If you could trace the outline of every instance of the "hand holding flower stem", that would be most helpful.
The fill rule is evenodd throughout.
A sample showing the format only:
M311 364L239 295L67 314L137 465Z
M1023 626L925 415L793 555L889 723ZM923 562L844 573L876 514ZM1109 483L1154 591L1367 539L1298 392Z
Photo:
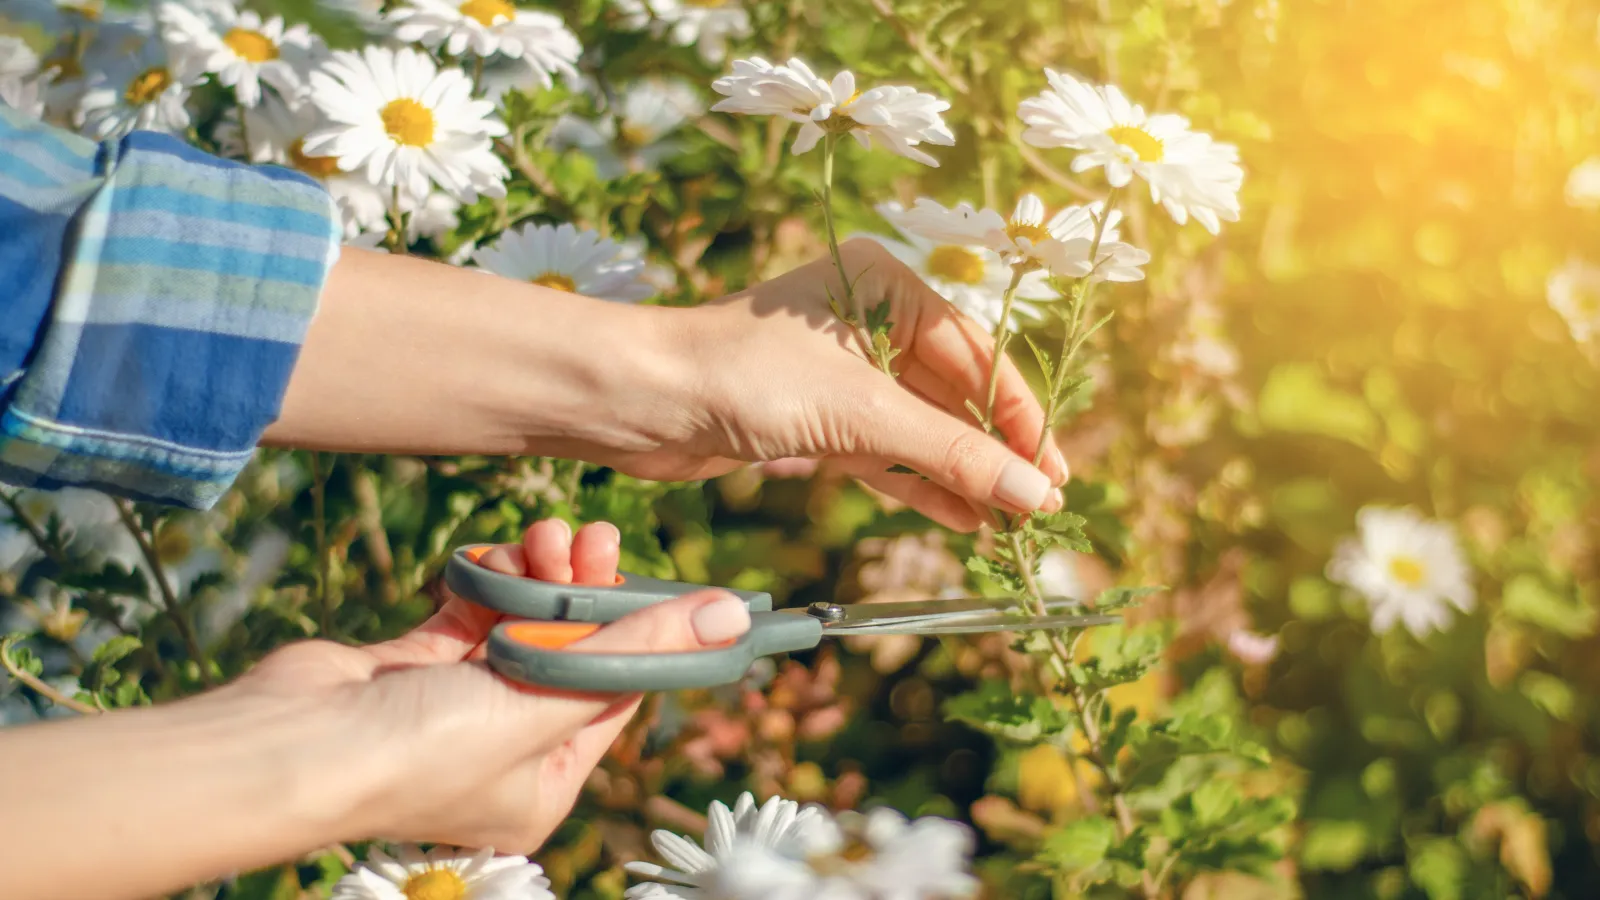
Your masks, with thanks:
M830 253L843 285L845 304L843 310L830 293L829 300L835 316L855 330L869 359L887 375L893 378L892 360L898 352L890 345L889 332L892 324L887 320L889 305L887 300L871 311L862 311L855 296L853 281L843 263L835 222L832 197L832 185L838 134L830 133L823 139L822 205ZM991 387L989 402L993 403L993 388Z

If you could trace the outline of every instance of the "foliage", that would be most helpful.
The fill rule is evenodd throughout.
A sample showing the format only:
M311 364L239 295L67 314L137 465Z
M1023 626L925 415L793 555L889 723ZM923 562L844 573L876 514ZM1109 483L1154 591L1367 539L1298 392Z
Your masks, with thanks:
M1544 299L1548 272L1593 243L1595 219L1563 203L1563 182L1600 130L1594 60L1596 7L1553 0L1363 4L1261 0L1144 0L1129 4L801 0L753 5L749 52L913 84L950 99L957 142L935 171L843 142L829 207L841 233L887 231L872 205L923 194L1006 209L1020 189L1075 203L1105 185L1066 173L1069 158L1022 146L1014 111L1050 67L1117 84L1148 108L1173 109L1242 150L1245 214L1218 239L1172 224L1133 189L1122 193L1127 235L1155 256L1146 282L1105 293L1089 316L1075 295L1011 352L1048 398L1075 470L1065 512L975 539L943 534L854 484L740 472L703 485L658 485L551 460L377 458L265 451L213 513L64 511L27 492L9 496L16 564L0 579L0 631L20 631L5 660L33 684L0 680L0 717L64 715L60 700L106 709L184 696L239 673L272 647L311 636L366 642L395 635L428 614L446 553L466 541L506 541L539 516L613 520L624 533L624 566L657 575L772 590L779 604L906 598L957 589L1016 596L1055 559L1127 624L1049 640L872 638L783 660L732 688L655 698L603 764L575 815L539 856L564 897L620 898L623 862L647 855L645 832L745 788L848 808L872 802L971 821L983 836L978 869L989 896L1579 897L1600 879L1592 837L1600 804L1600 739L1594 718L1595 366ZM661 169L602 179L587 156L540 140L561 114L593 115L592 100L561 87L505 97L500 111L525 151L504 199L464 208L455 233L410 249L439 256L521 221L564 221L643 239L676 283L662 303L692 305L827 253L818 157L784 153L780 124L712 115L696 121ZM1361 600L1327 578L1325 564L1363 506L1410 505L1458 526L1474 575L1480 608L1430 636L1372 633ZM609 5L583 0L559 11L604 64L585 73L612 85L666 73L702 86L721 73L694 52L621 29ZM350 862L330 854L219 886L219 897L279 898L328 888ZM1275 659L1243 662L1227 653L1234 634L1250 630L1278 636ZM311 3L290 4L341 43L360 33Z

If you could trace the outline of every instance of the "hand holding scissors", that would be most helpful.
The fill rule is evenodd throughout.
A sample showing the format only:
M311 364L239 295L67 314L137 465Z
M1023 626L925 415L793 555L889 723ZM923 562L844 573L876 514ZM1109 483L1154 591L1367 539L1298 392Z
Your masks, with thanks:
M677 653L619 654L576 652L564 649L610 623L638 609L708 587L620 572L613 586L562 584L492 571L477 562L491 545L471 545L456 550L446 568L446 585L460 598L514 618L495 627L488 640L489 665L509 679L541 687L588 692L632 692L709 687L738 682L758 656L812 649L824 638L892 634L930 635L1063 629L1108 624L1121 620L1115 616L1082 612L1079 602L1067 597L1046 597L1046 615L1026 615L1015 611L1016 601L1010 598L966 598L860 604L817 603L806 607L773 610L770 593L729 590L745 601L751 613L751 627L742 637L711 649Z

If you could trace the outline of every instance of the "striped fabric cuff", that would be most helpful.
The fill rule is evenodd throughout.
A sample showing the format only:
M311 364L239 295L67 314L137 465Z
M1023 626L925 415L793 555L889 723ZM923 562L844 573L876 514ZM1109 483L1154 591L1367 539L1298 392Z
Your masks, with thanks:
M249 461L264 429L278 416L287 382L340 244L340 222L333 201L315 181L284 168L246 166L211 157L170 136L139 132L99 147L95 165L98 188L77 216L50 312L36 348L0 421L0 481L36 487L87 486L117 494L196 508L209 508Z

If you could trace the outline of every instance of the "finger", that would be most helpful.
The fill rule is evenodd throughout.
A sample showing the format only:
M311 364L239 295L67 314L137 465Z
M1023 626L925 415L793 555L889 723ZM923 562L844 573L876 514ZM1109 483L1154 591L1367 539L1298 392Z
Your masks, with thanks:
M545 581L560 583L572 583L574 574L572 561L573 535L571 526L561 519L547 519L534 523L524 532L521 549L526 562L528 576Z
M470 657L487 638L488 632L503 618L494 611L452 596L443 607L420 626L398 638L367 646L366 651L374 656L381 665L422 665L457 662Z
M620 533L616 526L608 522L597 522L583 525L572 542L570 557L574 584L611 585L616 582L620 553Z
M833 414L851 430L844 443L854 451L844 455L876 457L907 466L967 500L1013 513L1025 513L1045 508L1057 491L1049 477L1004 444L917 397L901 387L884 379L864 383L858 391L840 396L837 402L846 406Z
M921 369L919 380L938 380L949 383L963 402L947 408L965 417L964 401L970 400L982 410L987 405L994 346L993 336L948 303L942 303L926 318L927 324L917 335L914 359L908 362L906 370ZM1044 409L1011 358L1002 358L995 387L994 422L1010 447L1031 460L1035 452L1043 429ZM1053 438L1047 441L1042 468L1056 485L1064 483L1067 477L1066 462Z
M974 532L986 519L964 498L935 483L916 475L890 473L882 460L858 457L836 457L829 460L829 464L874 488L911 506L938 524L959 532Z
M563 652L582 653L629 653L638 654L692 652L720 645L745 633L750 627L750 614L744 601L726 591L707 589L645 607L568 646ZM615 694L582 695L556 692L534 687L525 689L542 701L537 718L556 744L566 740L621 698Z

